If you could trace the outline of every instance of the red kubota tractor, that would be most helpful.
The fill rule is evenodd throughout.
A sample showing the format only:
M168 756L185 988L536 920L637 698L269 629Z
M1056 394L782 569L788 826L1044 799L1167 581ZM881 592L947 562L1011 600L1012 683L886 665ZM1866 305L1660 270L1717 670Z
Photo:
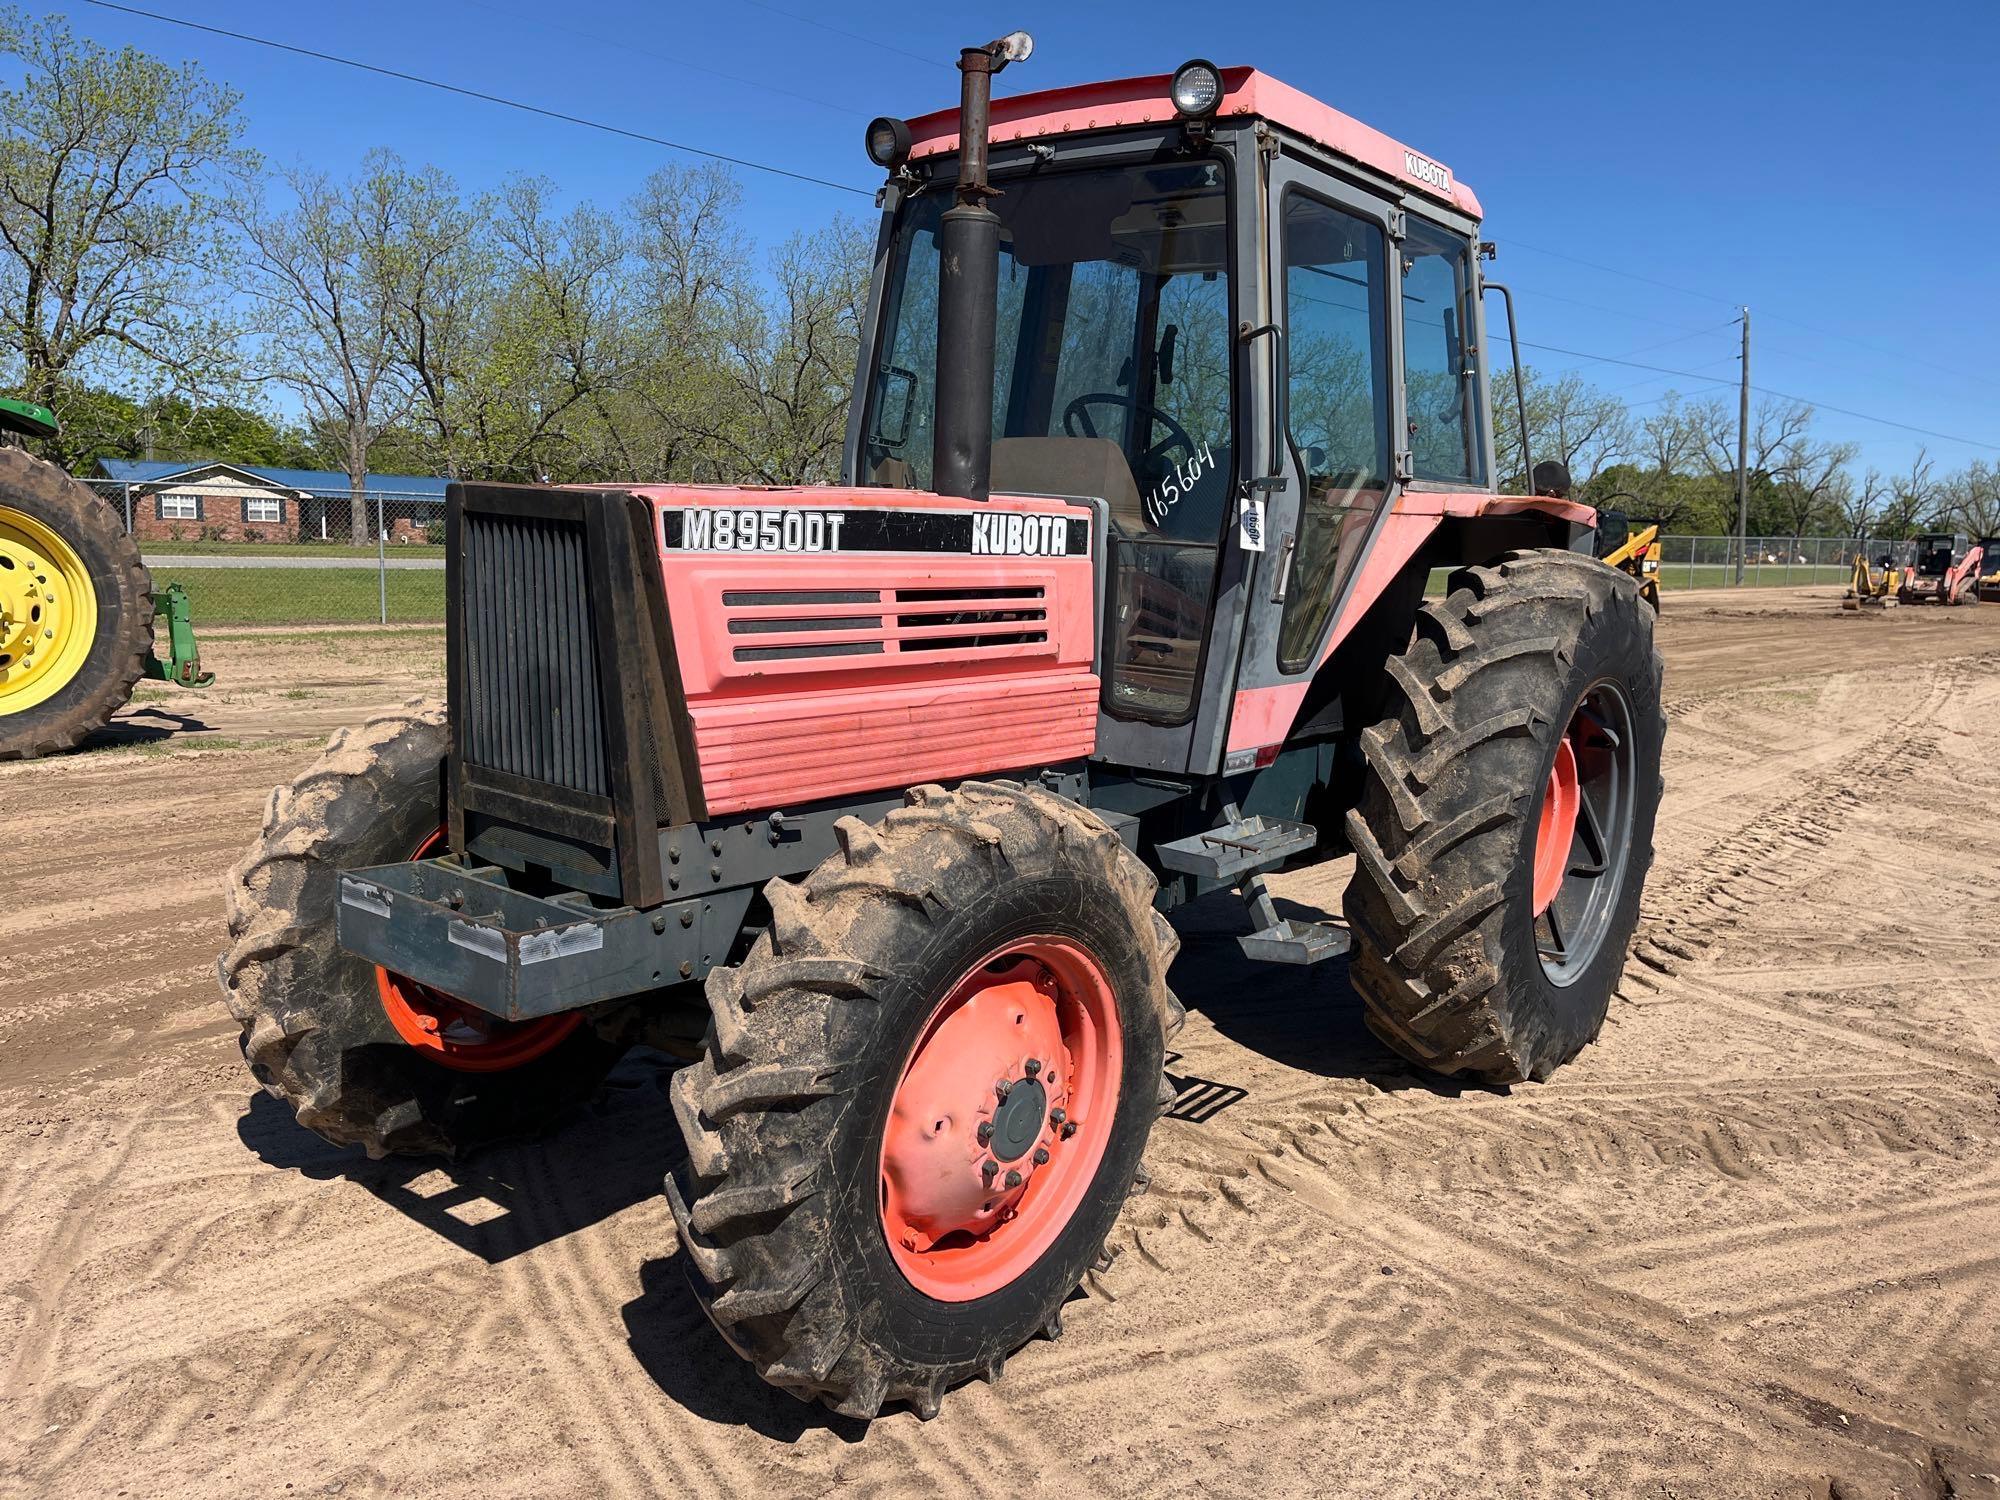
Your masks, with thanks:
M1487 372L1478 200L1444 167L1257 71L1211 67L990 101L990 76L1030 52L1021 33L963 53L960 110L870 126L884 213L841 485L818 488L455 485L450 492L447 703L365 724L271 803L262 838L235 872L221 981L254 1075L320 1134L376 1152L458 1152L539 1127L590 1094L635 1034L690 1056L670 1090L687 1155L666 1182L687 1277L722 1336L770 1382L862 1418L899 1399L923 1414L1057 1320L1137 1182L1150 1127L1170 1099L1162 1053L1184 1014L1167 981L1178 940L1164 913L1209 891L1241 894L1246 962L1349 961L1326 972L1329 1007L1357 994L1377 1035L1420 1066L1494 1084L1545 1078L1598 1035L1635 921L1651 851L1664 729L1653 617L1632 578L1594 560L1592 510L1559 497L1498 495ZM1279 917L1264 873L1353 852L1341 922Z

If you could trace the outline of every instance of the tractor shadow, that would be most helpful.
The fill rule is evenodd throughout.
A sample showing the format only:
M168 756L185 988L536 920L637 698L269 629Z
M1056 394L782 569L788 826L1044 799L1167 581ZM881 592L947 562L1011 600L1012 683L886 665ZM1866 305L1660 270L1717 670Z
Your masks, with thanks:
M153 704L127 705L115 718L87 736L80 748L87 751L121 748L158 743L181 735L216 732L216 727L199 717L171 711Z
M360 1148L334 1146L298 1124L288 1106L260 1091L251 1097L237 1127L243 1144L268 1165L316 1180L345 1178L447 1242L494 1265L608 1219L642 1201L660 1198L666 1170L680 1155L679 1131L664 1089L676 1063L663 1055L639 1048L622 1059L593 1099L543 1139L487 1148L462 1161L409 1157L370 1161Z
M1424 1073L1394 1053L1365 1027L1361 1001L1350 986L1346 955L1306 966L1246 960L1235 939L1251 929L1240 900L1230 892L1217 892L1178 909L1170 917L1183 942L1168 980L1189 1012L1200 1014L1226 1039L1282 1065L1330 1079L1359 1079L1385 1092L1417 1089L1445 1098L1507 1091ZM1180 1071L1170 1055L1167 1072L1178 1093L1167 1117L1204 1124L1245 1096L1245 1090ZM1298 921L1320 921L1336 915L1280 896L1274 901L1280 915Z
M677 1255L650 1259L641 1268L641 1293L621 1309L629 1348L640 1367L667 1399L706 1421L744 1427L769 1440L793 1445L810 1431L825 1430L846 1443L859 1443L866 1437L870 1424L803 1401L764 1382L711 1326L690 1289ZM893 1404L884 1414L901 1409Z
M772 1441L794 1444L811 1431L825 1430L847 1444L858 1444L868 1436L870 1424L802 1400L765 1383L718 1335L698 1305L677 1257L662 1257L647 1261L641 1270L642 1293L621 1309L632 1354L663 1395L690 1412L709 1421L742 1426ZM901 1401L884 1406L882 1420L915 1420ZM1073 1302L1088 1297L1080 1285L1067 1300Z

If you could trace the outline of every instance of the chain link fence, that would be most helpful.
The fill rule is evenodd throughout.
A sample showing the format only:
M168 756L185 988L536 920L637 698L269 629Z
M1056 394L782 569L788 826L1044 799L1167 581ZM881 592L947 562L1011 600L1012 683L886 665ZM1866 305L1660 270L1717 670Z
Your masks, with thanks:
M1742 586L1787 586L1848 583L1857 554L1877 566L1885 556L1901 561L1912 545L1907 541L1879 538L1805 537L1749 537L1742 545ZM1732 536L1663 535L1657 539L1658 580L1663 590L1733 587L1738 583L1738 541Z
M445 603L443 482L433 492L255 487L231 476L206 476L193 482L156 486L95 479L81 481L111 504L137 542L157 588L182 584L198 625L258 625L442 623Z
M255 488L224 475L166 487L84 480L113 506L134 536L159 588L178 581L188 591L197 621L203 624L377 624L442 622L444 611L444 484L425 494L380 490ZM1847 583L1857 551L1877 565L1885 555L1901 559L1911 544L1881 538L1752 537L1743 545L1743 586L1802 586ZM1662 535L1657 541L1660 586L1671 591L1736 586L1737 540L1728 536Z

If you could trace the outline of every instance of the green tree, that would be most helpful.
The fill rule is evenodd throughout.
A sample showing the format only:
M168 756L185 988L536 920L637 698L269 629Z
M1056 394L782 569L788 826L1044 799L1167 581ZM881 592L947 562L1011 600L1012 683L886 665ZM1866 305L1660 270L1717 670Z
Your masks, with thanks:
M242 147L238 93L211 81L193 64L173 66L130 48L112 51L72 35L62 17L29 19L12 7L0 11L0 52L19 63L20 82L0 92L0 354L8 381L29 399L51 406L74 432L60 447L71 461L106 439L92 424L91 388L186 393L227 388L235 371L235 334L224 286L233 258L221 208L257 159Z
M1525 366L1521 373L1532 465L1555 459L1566 466L1578 491L1590 485L1601 471L1631 452L1636 442L1630 414L1623 402L1571 373L1551 379ZM1492 382L1492 409L1498 477L1504 490L1524 493L1527 466L1521 456L1519 405L1511 372L1498 372Z
M745 291L728 345L724 369L736 390L725 421L707 434L715 442L719 464L734 477L758 483L828 482L838 475L871 263L871 243L858 224L843 218L815 233L795 235L775 252L770 264L774 285L766 303Z
M371 151L356 179L344 184L302 167L282 174L291 206L273 211L260 193L237 216L249 252L244 287L255 304L262 376L297 395L313 432L350 480L349 530L357 544L369 538L365 498L372 451L383 433L403 423L413 399L397 336L399 280L405 274L410 226L427 183L391 152Z

